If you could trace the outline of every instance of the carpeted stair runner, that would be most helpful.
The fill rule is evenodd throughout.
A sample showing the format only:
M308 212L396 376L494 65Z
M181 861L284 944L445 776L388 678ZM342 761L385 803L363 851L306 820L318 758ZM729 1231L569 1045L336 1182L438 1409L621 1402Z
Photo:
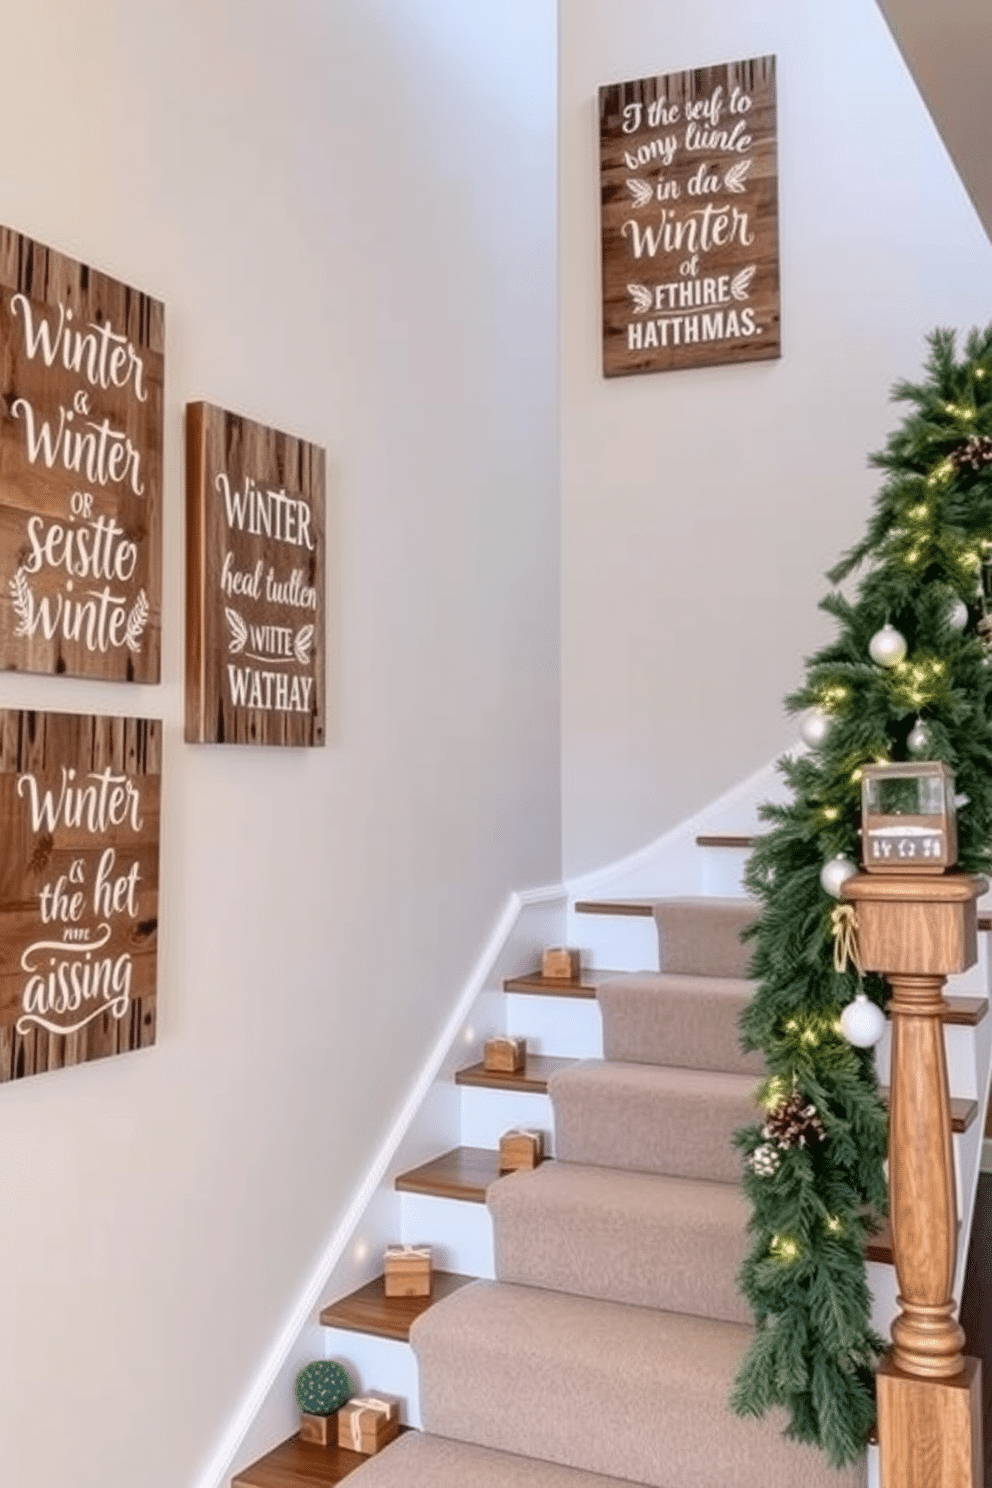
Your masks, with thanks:
M589 1061L557 1073L548 1083L554 1110L556 1154L561 1161L728 1182L740 1180L740 1157L731 1145L734 1131L755 1119L755 1077L705 1070Z
M411 1432L400 1438L391 1446L348 1477L348 1488L638 1488L612 1476L607 1477L510 1453L501 1452L424 1433Z
M662 970L600 987L606 1058L571 1067L551 1079L557 1161L497 1180L486 1195L494 1225L496 1281L471 1284L427 1310L412 1327L411 1340L419 1365L423 1435L386 1450L353 1475L357 1488L602 1488L632 1484L668 1488L863 1488L865 1467L838 1474L820 1453L784 1440L781 1419L741 1420L727 1410L728 1394L751 1333L734 1278L746 1247L746 1212L732 1132L753 1118L759 1062L738 1052L737 1020L748 995L747 950L738 939L754 908L740 900L671 900L656 906Z
M747 1205L737 1184L695 1181L616 1169L551 1162L493 1185L488 1200L494 1226L496 1272L501 1280L645 1307L746 1324L751 1316L733 1281L746 1252Z
M783 1440L779 1423L746 1421L729 1414L725 1403L751 1331L739 1325L497 1282L476 1282L428 1310L414 1325L412 1339L420 1370L422 1415L431 1432L660 1488L834 1488L852 1488L861 1480L854 1474L837 1474L821 1455Z

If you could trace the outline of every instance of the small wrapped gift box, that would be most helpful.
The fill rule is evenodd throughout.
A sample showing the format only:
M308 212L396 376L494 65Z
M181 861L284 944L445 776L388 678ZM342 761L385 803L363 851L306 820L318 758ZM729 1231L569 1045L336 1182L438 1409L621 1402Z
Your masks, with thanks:
M396 1437L399 1431L399 1400L395 1396L379 1394L352 1398L338 1411L338 1447L367 1455L373 1455Z
M321 1415L304 1412L301 1413L299 1435L301 1440L307 1442L326 1447L336 1442L338 1438L338 1411L327 1415Z
M514 1128L507 1131L500 1137L499 1148L499 1171L504 1172L535 1168L544 1159L544 1141L543 1132L539 1130Z
M432 1282L432 1253L429 1246L391 1245L386 1248L384 1260L384 1288L386 1297L418 1297L431 1295Z
M483 1063L485 1070L491 1073L516 1073L524 1070L526 1059L526 1040L521 1037L508 1037L504 1036L488 1040L484 1045Z
M577 949L563 948L549 948L543 952L541 969L543 978L547 980L576 981L580 973L580 953Z

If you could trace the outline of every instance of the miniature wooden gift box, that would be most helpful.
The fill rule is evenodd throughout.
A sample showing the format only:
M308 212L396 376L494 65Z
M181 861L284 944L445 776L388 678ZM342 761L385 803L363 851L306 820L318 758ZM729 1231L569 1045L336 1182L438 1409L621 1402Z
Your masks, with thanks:
M544 1154L543 1131L528 1129L510 1129L500 1137L499 1148L499 1172L505 1172L534 1168L543 1160Z
M399 1400L395 1396L379 1394L353 1398L338 1411L338 1447L372 1456L397 1436L399 1431Z
M484 1046L483 1064L486 1071L492 1073L516 1073L524 1069L526 1058L526 1040L521 1037L499 1037L487 1041Z
M384 1263L384 1288L386 1297L417 1297L430 1295L432 1284L432 1253L429 1246L391 1245L386 1248Z
M942 761L868 765L862 770L862 845L864 868L871 873L915 874L939 875L956 862L957 852L954 775Z
M578 950L566 948L550 948L543 951L542 959L542 975L545 980L574 981L578 979L580 971L580 954Z

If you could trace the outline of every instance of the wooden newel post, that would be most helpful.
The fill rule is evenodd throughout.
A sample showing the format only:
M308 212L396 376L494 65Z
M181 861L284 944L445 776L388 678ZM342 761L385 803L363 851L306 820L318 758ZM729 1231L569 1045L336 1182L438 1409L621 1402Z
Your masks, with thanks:
M877 1377L882 1488L982 1488L980 1363L963 1355L964 1334L954 1317L953 1289L958 1230L949 1093L943 1034L945 977L969 968L977 958L976 899L988 889L982 878L953 873L935 877L858 875L845 881L842 894L856 904L860 956L864 970L883 973L892 988L889 1163L890 1221L901 1312L892 1325L893 1348L880 1365Z

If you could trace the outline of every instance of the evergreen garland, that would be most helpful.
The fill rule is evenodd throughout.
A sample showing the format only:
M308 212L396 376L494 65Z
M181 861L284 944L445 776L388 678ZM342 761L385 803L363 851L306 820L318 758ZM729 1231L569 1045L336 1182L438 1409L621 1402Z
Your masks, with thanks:
M760 1415L773 1406L785 1406L790 1437L819 1445L838 1468L858 1459L875 1419L874 1367L885 1345L872 1329L864 1243L888 1205L884 1175L887 1118L878 1092L873 1051L852 1047L840 1032L839 1014L858 991L857 972L834 969L831 914L838 905L821 887L820 870L836 854L860 863L861 767L868 762L906 760L913 728L925 731L924 758L945 761L954 772L958 803L958 867L966 872L987 872L992 864L992 615L992 326L970 334L960 361L952 331L933 332L924 382L897 384L892 397L911 406L907 417L872 463L886 473L865 536L827 576L835 587L820 606L837 620L837 639L807 660L805 684L786 701L791 713L813 708L826 715L826 737L807 754L779 762L793 796L789 804L761 808L770 829L759 838L748 863L747 886L760 904L751 974L760 985L740 1024L744 1048L764 1051L768 1073L760 1095L767 1122L740 1131L753 1242L738 1281L754 1313L756 1332L735 1384L731 1405L740 1414ZM870 661L869 642L888 621L907 640L907 655L898 666L885 668ZM867 976L863 990L880 1006L885 995L881 977ZM853 600L836 588L865 565ZM959 600L968 607L963 628Z

